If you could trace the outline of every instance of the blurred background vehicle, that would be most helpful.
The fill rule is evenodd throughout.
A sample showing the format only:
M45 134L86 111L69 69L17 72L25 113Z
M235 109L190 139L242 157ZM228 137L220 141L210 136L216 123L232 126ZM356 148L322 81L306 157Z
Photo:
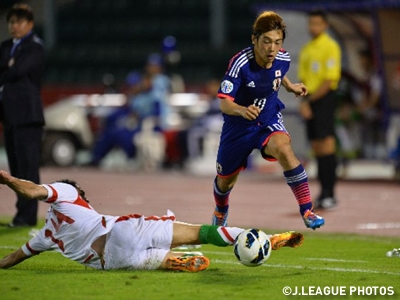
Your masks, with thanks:
M43 161L44 165L68 166L83 162L78 160L80 152L90 150L101 127L102 122L106 116L116 109L125 105L127 100L124 94L80 94L69 96L49 105L44 109L46 122L42 153ZM205 94L199 93L174 93L168 97L172 110L168 120L169 125L169 129L166 134L171 137L177 132L186 130L191 123L207 111L209 104ZM173 138L168 138L168 149L173 149L179 146Z
M46 107L44 112L46 121L45 132L42 151L43 163L61 166L70 166L76 162L78 151L90 149L93 144L99 121L103 116L111 110L121 106L126 102L126 97L122 94L94 94L88 95L83 94L79 95L75 95L64 98Z

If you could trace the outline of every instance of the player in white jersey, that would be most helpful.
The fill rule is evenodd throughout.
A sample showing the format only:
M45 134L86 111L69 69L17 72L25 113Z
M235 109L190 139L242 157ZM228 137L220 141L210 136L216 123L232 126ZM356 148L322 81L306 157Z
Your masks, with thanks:
M50 204L45 224L38 234L19 249L0 260L0 268L9 268L43 251L54 250L60 253L65 257L89 267L106 270L113 269L163 269L193 272L204 270L209 264L209 259L200 254L193 255L182 253L172 252L171 249L183 245L210 243L217 246L224 246L233 245L236 238L244 229L211 225L195 225L178 222L170 211L167 216L159 217L154 216L146 217L142 215L134 214L123 216L112 216L100 214L91 207L82 188L75 181L67 180L62 180L49 184L40 185L14 177L5 171L0 170L0 184L5 184L17 193L29 199L37 199ZM287 232L270 236L271 248L276 250L283 246L292 247L300 246L303 241L303 234L295 232Z

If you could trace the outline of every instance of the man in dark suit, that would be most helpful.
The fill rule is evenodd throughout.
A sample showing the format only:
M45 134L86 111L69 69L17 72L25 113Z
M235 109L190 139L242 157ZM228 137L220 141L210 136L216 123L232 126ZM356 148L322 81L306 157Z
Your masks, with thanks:
M44 50L42 42L33 32L34 21L33 12L27 4L15 4L7 14L7 21L10 34L12 38L0 43L0 119L3 124L5 146L11 175L38 183L40 182L39 172L41 153L41 148L44 119L40 93L40 78L44 68ZM37 221L38 202L29 200L17 195L17 212L9 226L35 226Z

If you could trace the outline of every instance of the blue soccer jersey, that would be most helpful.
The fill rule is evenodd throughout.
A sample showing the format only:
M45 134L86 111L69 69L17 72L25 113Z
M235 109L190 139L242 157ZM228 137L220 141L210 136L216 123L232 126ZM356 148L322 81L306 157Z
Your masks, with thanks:
M255 59L253 47L248 47L240 52L231 59L226 73L221 84L218 94L219 98L227 98L233 101L239 105L247 107L254 104L259 107L261 111L258 117L252 121L246 119L241 116L236 116L224 114L224 124L222 129L220 143L217 156L217 174L222 177L229 176L238 172L247 167L247 158L254 149L259 149L263 157L268 160L276 160L263 154L262 150L267 144L271 136L278 133L288 134L284 126L282 115L280 111L286 107L278 98L278 92L280 88L282 80L289 69L290 65L290 56L284 49L280 49L272 64L272 68L266 69L258 65Z
M285 108L285 106L278 98L278 92L283 78L289 69L290 65L290 55L284 49L280 49L273 63L271 68L267 69L263 68L256 63L254 52L254 47L252 46L243 50L237 54L230 60L229 65L218 92L219 98L229 98L239 105L247 107L253 104L261 108L261 112L258 118L254 121L247 120L240 116L233 116L224 114L225 121L230 122L252 123L256 122L267 123L270 119L275 117L276 113Z

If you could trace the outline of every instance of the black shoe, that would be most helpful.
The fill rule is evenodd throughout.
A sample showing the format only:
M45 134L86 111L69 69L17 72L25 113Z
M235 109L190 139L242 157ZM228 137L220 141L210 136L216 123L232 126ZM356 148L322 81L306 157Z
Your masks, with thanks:
M25 223L17 223L11 222L6 226L9 228L19 228L32 227L36 226L36 224L32 224L32 225Z
M318 208L326 210L332 210L336 209L337 205L337 201L336 198L332 197L324 197L326 198L318 199L318 206L315 208Z
M313 209L322 209L321 203L320 199L316 199L318 200L314 200L313 205Z

